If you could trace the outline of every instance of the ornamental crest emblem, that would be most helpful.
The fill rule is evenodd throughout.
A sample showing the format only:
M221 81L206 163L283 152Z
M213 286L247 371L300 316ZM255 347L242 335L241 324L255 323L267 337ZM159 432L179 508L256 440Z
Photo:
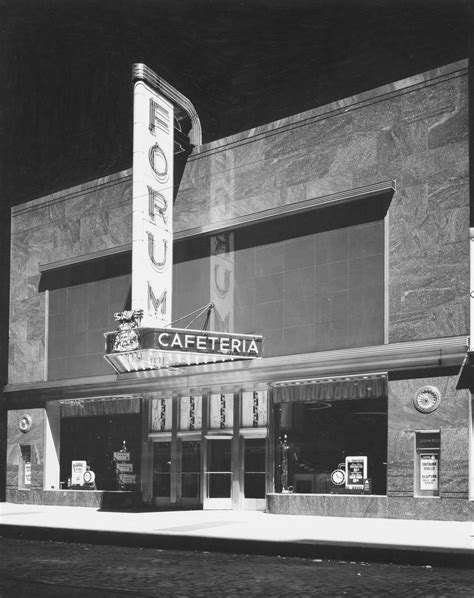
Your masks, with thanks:
M114 314L114 318L117 323L118 332L115 337L114 342L113 351L118 352L131 351L140 349L140 345L138 333L138 328L140 324L143 313L142 311L126 310L127 311L117 312Z

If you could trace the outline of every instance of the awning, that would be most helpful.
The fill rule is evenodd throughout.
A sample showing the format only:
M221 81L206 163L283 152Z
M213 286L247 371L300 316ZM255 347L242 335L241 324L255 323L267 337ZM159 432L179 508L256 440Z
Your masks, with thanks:
M383 398L387 396L387 373L373 373L360 375L292 380L275 382L271 385L274 389L274 399L275 403L298 402L316 402L321 401L326 402L331 401L355 399Z
M136 414L140 413L141 403L140 398L126 397L116 397L112 398L108 397L106 398L84 399L75 399L60 401L61 417L78 417L101 416Z

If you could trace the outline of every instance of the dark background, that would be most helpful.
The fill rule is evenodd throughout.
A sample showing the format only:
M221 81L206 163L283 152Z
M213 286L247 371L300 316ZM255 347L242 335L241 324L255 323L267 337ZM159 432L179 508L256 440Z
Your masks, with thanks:
M222 137L469 56L469 33L473 26L471 0L34 0L0 0L0 348L0 389L6 382L6 360L8 344L9 207L45 194L130 167L132 159L131 136L132 115L131 66L134 62L144 62L192 100L201 119L205 143Z
M1 20L3 31L2 70L4 132L2 146L2 201L11 205L132 166L131 136L132 112L131 64L143 61L193 101L202 122L204 142L209 141L315 107L468 56L468 3L464 0L111 0L13 0L4 4Z

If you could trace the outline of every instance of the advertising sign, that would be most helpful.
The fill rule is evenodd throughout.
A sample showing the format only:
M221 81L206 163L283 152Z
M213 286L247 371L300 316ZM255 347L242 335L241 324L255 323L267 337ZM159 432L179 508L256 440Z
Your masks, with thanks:
M351 489L359 489L363 490L364 486L364 479L367 478L367 456L348 456L345 460L346 488Z
M87 464L86 460L76 460L72 462L71 477L71 485L73 486L78 485L82 486L84 483L84 473L86 472Z
M438 490L439 472L439 463L438 454L434 453L426 454L420 454L420 490L427 490L436 491Z
M133 463L122 463L118 462L117 464L116 462L116 468L117 472L122 473L133 473Z
M117 452L113 452L113 459L116 461L130 461L130 452L122 451L115 451Z
M24 464L24 484L27 485L31 485L31 462L27 461Z
M170 102L143 81L139 80L134 84L133 117L133 226L132 249L132 310L143 310L143 326L168 326L171 322L172 265L173 231L173 171L174 149L174 107Z
M119 478L120 484L125 485L135 485L136 483L136 474L123 473L119 473Z

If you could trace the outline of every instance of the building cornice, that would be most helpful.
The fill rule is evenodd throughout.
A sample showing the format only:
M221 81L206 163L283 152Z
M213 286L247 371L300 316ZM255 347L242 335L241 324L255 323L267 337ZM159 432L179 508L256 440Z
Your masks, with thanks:
M397 343L367 347L264 358L251 361L238 361L170 370L159 370L70 380L7 385L4 390L8 402L19 402L23 400L42 401L76 398L89 398L97 396L138 395L149 393L174 393L185 390L196 392L208 389L224 388L241 389L261 388L278 381L334 375L351 375L377 371L389 372L461 366L466 355L467 345L467 336L454 337Z
M469 62L467 58L458 61L369 90L296 114L217 140L209 142L200 146L194 150L189 160L198 159L209 154L217 153L266 137L277 134L285 133L289 130L304 126L320 120L325 120L338 114L344 113L383 101L455 78L466 76L468 72Z

